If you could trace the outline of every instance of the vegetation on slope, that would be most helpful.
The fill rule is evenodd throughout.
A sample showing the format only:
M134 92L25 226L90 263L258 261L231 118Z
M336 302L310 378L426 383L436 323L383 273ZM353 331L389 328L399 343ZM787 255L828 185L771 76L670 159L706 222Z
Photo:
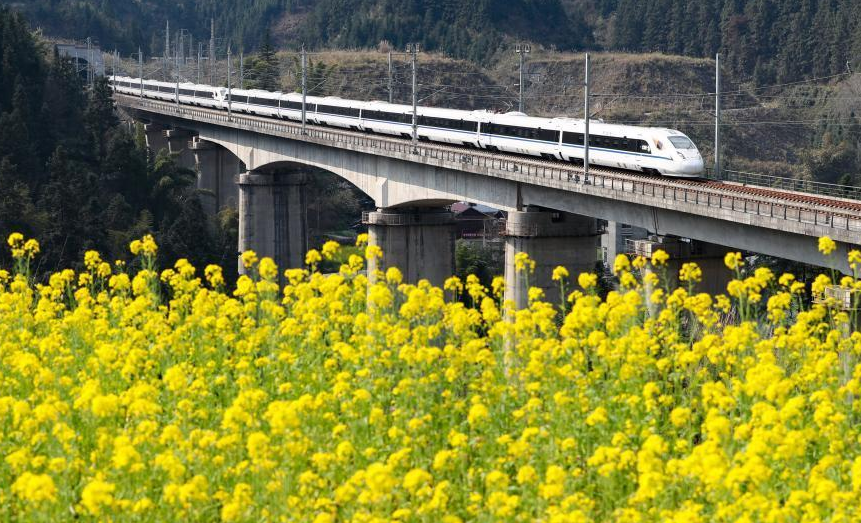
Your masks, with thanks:
M228 215L223 223L211 222L204 213L196 193L196 174L178 167L166 153L156 156L148 154L143 136L133 134L119 124L114 111L110 88L101 80L89 94L85 93L79 76L70 62L59 57L46 55L20 15L0 8L0 105L0 211L0 230L19 230L40 236L44 241L44 256L39 267L41 271L70 265L90 249L97 249L113 257L121 258L129 240L146 232L156 233L166 255L172 258L187 257L199 263L216 262L225 263L235 256L234 226Z
M762 83L788 82L811 76L824 76L843 73L861 50L861 4L852 0L819 1L763 0L527 0L451 2L444 0L254 0L243 2L217 2L213 0L122 2L103 0L0 0L22 10L50 35L80 38L93 35L107 48L116 47L132 53L139 45L160 57L164 48L164 23L169 19L174 29L188 29L195 40L209 41L209 18L215 18L223 52L229 39L235 47L256 48L268 27L279 44L295 47L302 43L314 48L373 48L385 39L401 49L406 42L420 41L426 49L480 61L509 54L514 40L527 40L544 47L565 50L596 50L664 53L712 58L718 51L724 54L728 69L740 77Z

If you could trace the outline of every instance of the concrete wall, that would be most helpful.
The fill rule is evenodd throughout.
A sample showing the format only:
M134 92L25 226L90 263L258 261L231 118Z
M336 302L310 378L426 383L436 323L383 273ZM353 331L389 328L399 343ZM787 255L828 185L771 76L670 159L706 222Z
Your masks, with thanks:
M239 193L236 177L246 171L244 164L234 155L220 145L200 140L196 140L191 146L195 156L195 168L198 178L198 187L205 210L210 214L215 214L225 207L238 209Z
M372 260L368 265L370 278L374 280L376 271L384 271L389 267L396 267L401 271L406 282L415 283L422 279L426 279L435 285L442 286L446 279L455 274L455 223L453 214L443 209L384 209L369 214L367 221L369 236L369 244L379 246L383 252L382 261Z
M557 304L564 298L560 293L560 283L552 280L552 272L558 266L566 267L571 278L566 282L568 293L576 287L577 276L582 272L593 273L599 258L600 237L596 219L579 215L536 210L524 212L509 212L506 225L505 260L506 298L513 300L518 309L528 306L528 287L536 287L543 290L547 301ZM515 257L520 252L526 253L537 265L532 273L516 270Z
M308 249L307 240L307 203L305 193L307 178L303 172L274 172L251 171L238 176L239 194L239 252L253 250L261 257L273 257L282 274L284 269L303 267L305 255ZM238 266L240 274L246 272L240 259Z

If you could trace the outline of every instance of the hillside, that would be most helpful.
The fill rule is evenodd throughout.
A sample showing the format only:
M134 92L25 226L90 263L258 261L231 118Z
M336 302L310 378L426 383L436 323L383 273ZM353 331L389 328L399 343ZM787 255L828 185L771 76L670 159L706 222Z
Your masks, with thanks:
M221 51L231 42L234 48L254 49L268 28L279 46L296 48L303 43L310 48L373 48L385 40L401 50L406 42L419 41L425 49L484 63L507 59L514 41L530 41L537 47L567 51L586 49L638 53L653 52L710 58L720 51L725 57L726 68L741 78L764 84L795 81L809 77L841 74L857 62L861 45L861 3L853 0L802 2L791 0L525 0L452 2L448 0L247 0L240 2L217 2L209 0L115 2L107 0L0 0L0 4L12 5L23 12L48 35L78 38L93 36L106 48L118 48L130 53L139 47L160 56L164 48L164 24L169 19L174 29L185 28L195 41L209 41L209 18L215 18Z
M861 79L851 77L824 83L803 83L775 89L755 88L731 75L724 75L724 90L723 137L726 166L733 169L831 182L858 183L857 126L851 122L860 108ZM711 165L713 154L714 60L659 54L598 53L592 56L592 117L614 122L668 127L682 130L694 139ZM458 60L426 52L419 60L419 98L421 105L501 111L516 110L518 95L518 65L514 56L485 68L469 60ZM366 100L388 100L387 54L374 51L324 51L310 57L308 86L316 94ZM583 117L583 54L535 51L527 62L526 111L533 115ZM394 56L393 101L409 104L411 94L409 64L401 53ZM279 56L282 74L281 83L285 90L299 90L299 71L295 54L283 52Z

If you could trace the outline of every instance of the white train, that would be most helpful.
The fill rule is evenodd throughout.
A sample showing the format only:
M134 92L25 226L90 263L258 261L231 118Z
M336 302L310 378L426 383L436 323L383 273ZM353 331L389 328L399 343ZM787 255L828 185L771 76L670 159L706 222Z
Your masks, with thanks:
M584 123L583 119L531 117L517 112L498 114L482 111L467 111L441 108L417 107L417 132L419 139L568 161L582 165L584 154ZM676 177L698 178L704 173L703 158L694 144L684 133L670 129L619 125L590 121L590 164ZM116 92L176 102L224 110L229 106L232 111L301 122L302 94L233 89L228 94L227 88L187 83L176 83L145 80L141 91L141 79L117 76L109 79ZM377 101L365 102L331 97L307 96L306 101L306 120L311 123L368 132L405 137L412 136L412 106Z

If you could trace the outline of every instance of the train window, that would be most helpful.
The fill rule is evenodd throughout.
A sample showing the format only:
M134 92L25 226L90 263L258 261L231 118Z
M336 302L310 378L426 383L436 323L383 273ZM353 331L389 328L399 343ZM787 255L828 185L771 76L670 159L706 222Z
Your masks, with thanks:
M571 145L584 145L584 133L563 132L563 143Z
M381 112L381 120L389 122L408 123L412 123L412 113L399 113Z
M302 108L302 104L301 102L293 101L282 101L281 103L281 107L283 108L295 110L300 110L300 112Z
M697 149L696 148L692 141L686 137L680 136L672 136L668 138L669 140L677 150L678 149L682 150Z
M276 99L262 98L253 98L253 103L259 105L269 107L278 107L278 102Z
M558 142L559 136L559 132L555 130L548 130L544 129L544 130L539 129L538 138L540 140L554 143Z
M646 141L640 140L639 141L639 151L645 153L649 154L651 153L651 149L649 145Z

